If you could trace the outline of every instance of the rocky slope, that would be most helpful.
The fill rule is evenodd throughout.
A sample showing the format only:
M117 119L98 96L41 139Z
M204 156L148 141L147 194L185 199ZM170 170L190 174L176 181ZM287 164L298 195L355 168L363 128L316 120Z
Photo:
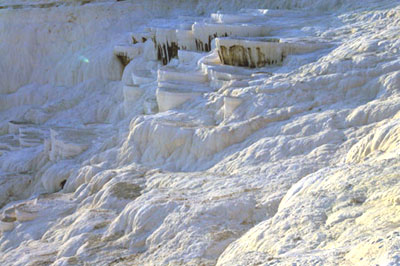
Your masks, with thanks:
M400 68L398 31L400 26L400 5L394 1L320 1L316 0L256 1L145 1L23 1L13 2L2 0L0 4L0 258L2 265L261 265L400 265L400 186L398 181L400 134Z

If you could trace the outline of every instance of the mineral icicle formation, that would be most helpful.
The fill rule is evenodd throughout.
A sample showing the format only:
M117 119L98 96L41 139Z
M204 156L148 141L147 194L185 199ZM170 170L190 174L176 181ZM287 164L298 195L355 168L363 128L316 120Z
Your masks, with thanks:
M212 50L212 43L215 38L220 61L224 64L254 68L272 64L281 64L284 58L290 54L305 53L328 47L329 43L319 43L315 40L299 39L284 40L274 37L264 37L284 27L278 23L279 19L296 20L300 23L307 23L306 13L297 12L295 16L291 17L292 12L264 12L260 10L245 9L242 14L233 15L218 13L211 14L210 18L195 18L186 17L176 20L161 21L157 20L153 22L154 26L147 27L144 32L132 32L132 44L128 46L115 46L114 51L124 65L140 54L141 46L137 43L143 43L151 38L155 47L157 58L165 65L178 56L178 50L208 52Z
M400 265L399 149L400 143L400 66L398 37L400 6L396 1L277 0L127 1L0 0L0 265L351 265Z
M298 38L281 39L277 36L270 36L273 30L284 28L283 25L270 26L271 21L277 23L276 17L290 19L291 12L268 12L246 9L243 14L232 15L219 13L211 14L210 18L186 17L176 20L156 20L148 24L155 25L146 28L142 31L130 33L132 41L129 45L118 45L114 47L114 53L125 67L133 60L137 59L124 71L125 93L126 107L132 99L136 103L136 97L141 89L137 88L144 84L157 82L156 98L159 112L163 112L178 107L187 101L198 97L205 93L221 88L225 81L232 82L248 78L240 68L224 67L228 66L236 66L254 68L260 68L270 65L282 65L285 58L293 54L305 54L328 48L333 45L326 40L319 41L313 36ZM168 67L161 67L152 80L151 73L153 66L149 68L144 65L138 66L144 61L137 58L156 59L164 65L170 63ZM305 23L308 19L305 15L298 11L292 19ZM232 71L243 74L235 76L231 74ZM142 49L145 45L149 48L146 52ZM169 63L175 58L180 61ZM186 60L192 54L193 59ZM225 119L230 111L226 111ZM143 80L143 73L147 73ZM220 77L226 75L221 81ZM251 73L256 71L246 71Z

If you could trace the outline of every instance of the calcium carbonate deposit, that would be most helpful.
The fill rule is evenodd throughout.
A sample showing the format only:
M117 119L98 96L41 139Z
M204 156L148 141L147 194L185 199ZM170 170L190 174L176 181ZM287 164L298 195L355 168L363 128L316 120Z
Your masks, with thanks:
M393 0L248 0L149 0L103 1L63 0L0 0L0 265L219 265L400 265L400 2Z

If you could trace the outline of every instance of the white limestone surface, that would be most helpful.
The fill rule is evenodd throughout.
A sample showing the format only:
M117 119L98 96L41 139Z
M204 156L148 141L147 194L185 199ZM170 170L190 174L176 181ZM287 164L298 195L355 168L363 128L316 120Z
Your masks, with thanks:
M0 265L377 265L400 265L400 184L399 180L400 114L400 44L399 40L400 4L395 1L277 0L131 1L72 1L0 0ZM280 64L251 68L223 65L209 34L232 35L229 46L241 45L258 52L254 45L244 46L256 37L285 39L297 45L297 39L330 45L288 54ZM157 60L157 39L162 43L177 42L177 58L170 58L167 67ZM208 53L192 44L196 36L212 50ZM113 51L129 55L130 64L123 66ZM130 45L138 45L134 52Z

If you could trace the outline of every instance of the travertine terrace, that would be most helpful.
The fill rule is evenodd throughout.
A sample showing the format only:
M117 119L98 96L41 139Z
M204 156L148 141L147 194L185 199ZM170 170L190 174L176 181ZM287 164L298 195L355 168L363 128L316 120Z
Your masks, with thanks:
M400 58L400 3L393 1L279 0L149 1L0 0L0 265L358 265L400 265Z

